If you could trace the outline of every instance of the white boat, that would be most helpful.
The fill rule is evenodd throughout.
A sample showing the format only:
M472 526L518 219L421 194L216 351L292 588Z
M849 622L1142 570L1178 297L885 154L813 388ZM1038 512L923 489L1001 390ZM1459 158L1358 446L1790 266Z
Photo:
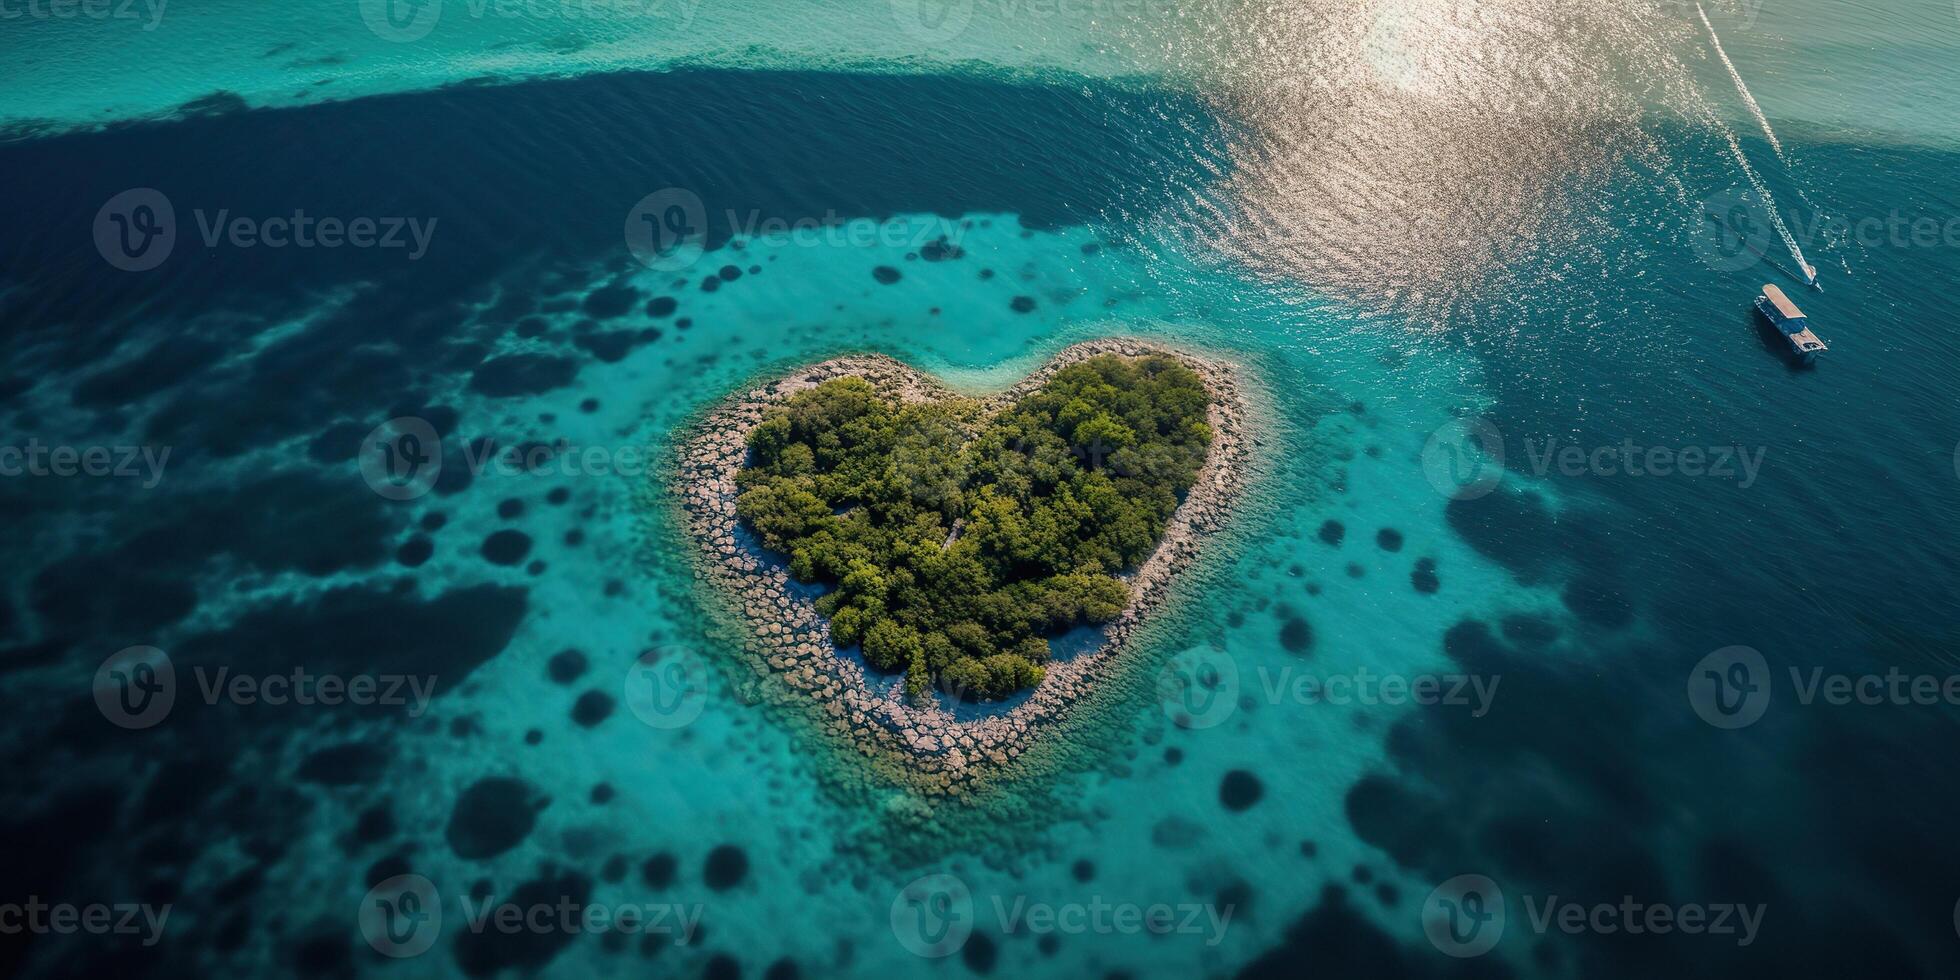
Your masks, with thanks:
M1807 318L1775 284L1765 284L1755 302L1756 309L1784 336L1798 358L1807 363L1812 362L1818 354L1827 350L1826 346L1808 327Z

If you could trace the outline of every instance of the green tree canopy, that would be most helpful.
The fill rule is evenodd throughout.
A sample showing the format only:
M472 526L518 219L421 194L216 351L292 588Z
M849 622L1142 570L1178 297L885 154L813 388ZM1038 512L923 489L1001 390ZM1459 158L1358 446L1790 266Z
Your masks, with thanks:
M1210 398L1198 376L1170 357L1102 355L1060 369L1041 387L990 419L981 419L978 404L961 398L933 404L898 404L857 376L823 382L771 407L747 438L751 457L738 476L738 515L768 549L786 556L792 576L832 587L817 602L838 644L860 646L868 663L882 670L903 671L914 694L936 685L994 699L1041 683L1048 638L1077 626L1107 623L1129 604L1129 589L1118 576L1147 558L1200 469L1212 434L1205 420Z

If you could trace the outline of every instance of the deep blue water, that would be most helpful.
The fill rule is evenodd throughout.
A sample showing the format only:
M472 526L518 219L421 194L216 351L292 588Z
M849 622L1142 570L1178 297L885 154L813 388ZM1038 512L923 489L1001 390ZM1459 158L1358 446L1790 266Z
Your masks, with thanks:
M1794 367L1753 319L1748 302L1773 267L1715 268L1692 247L1702 200L1736 184L1723 143L1690 119L1645 119L1619 180L1574 176L1572 196L1534 199L1552 248L1517 248L1488 228L1492 264L1456 283L1305 237L1308 259L1270 247L1252 259L1163 240L1167 202L1226 206L1284 150L1260 156L1260 115L1178 83L695 69L483 85L130 124L0 143L0 414L7 443L170 447L162 480L5 477L7 574L0 600L5 901L170 903L163 942L25 933L0 939L0 963L23 974L744 974L1360 976L1950 975L1959 961L1960 855L1949 828L1960 785L1940 759L1960 717L1955 705L1800 705L1785 672L1959 674L1960 404L1953 398L1955 245L1806 244L1827 291L1792 291L1834 348L1821 366ZM699 643L691 578L649 546L642 478L463 476L466 449L531 444L644 445L754 375L847 350L883 350L978 384L1016 375L1065 342L1120 331L1218 347L1250 363L1275 393L1271 473L1219 566L1150 656L1210 642L1248 674L1242 712L1210 733L1167 726L1147 693L1092 737L1033 813L942 811L940 819L1012 826L925 861L777 717L728 697L681 733L641 725L611 697L641 649ZM684 945L555 935L484 941L457 917L433 951L396 962L364 943L354 912L370 884L413 871L445 894L703 903L704 938ZM960 874L979 894L1232 905L1228 941L980 930L959 957L927 961L901 949L885 913L899 885L935 870ZM1880 142L1780 124L1790 169L1745 128L1740 143L1796 211L1950 220L1960 213L1960 152L1934 139ZM1374 707L1328 714L1253 702L1255 664L1501 676L1490 713ZM428 253L202 246L192 211L414 217L437 221ZM429 712L194 702L193 670L434 675ZM1586 902L1761 903L1764 928L1747 947L1711 936L1530 933L1521 895ZM1549 438L1580 446L1738 447L1762 460L1755 479L1530 474L1532 447ZM965 254L933 263L917 247L766 246L728 223L748 215L946 222ZM1423 893L1463 872L1491 876L1513 897L1499 954L1456 960L1423 940ZM1509 474L1492 495L1451 502L1421 482L1423 440L1453 412L1481 415L1503 434ZM131 733L108 722L88 686L103 658L136 644L168 650L181 701L164 724ZM399 415L428 418L445 447L433 493L403 504L372 493L354 461L368 430ZM1704 655L1738 644L1763 652L1777 684L1764 719L1736 732L1702 723L1683 695ZM181 228L165 266L139 275L110 268L91 237L101 202L133 186L166 194ZM622 220L641 196L674 186L708 201L704 261L650 275L622 242ZM1227 801L1241 771L1264 789L1250 804ZM1401 249L1460 251L1415 227ZM521 558L495 558L507 531L524 535Z

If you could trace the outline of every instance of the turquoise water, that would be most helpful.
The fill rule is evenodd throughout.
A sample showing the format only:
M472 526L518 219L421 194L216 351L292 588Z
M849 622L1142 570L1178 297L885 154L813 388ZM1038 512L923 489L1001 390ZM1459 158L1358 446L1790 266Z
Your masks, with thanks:
M170 905L162 937L8 934L0 960L21 973L516 975L1597 975L1952 972L1960 863L1946 829L1959 789L1936 755L1953 737L1953 705L1802 705L1781 671L1955 673L1957 354L1943 297L1960 245L1939 230L1960 216L1954 101L1960 15L1941 3L1712 5L1709 16L1784 148L1777 155L1708 46L1692 6L1312 4L1305 8L1112 6L1092 17L977 4L967 32L925 44L883 6L701 5L686 31L646 19L445 18L421 41L387 42L342 4L181 4L158 23L14 20L0 93L4 444L169 448L159 478L10 475L0 657L9 901ZM1044 770L972 805L911 798L865 777L735 669L666 533L662 477L630 462L704 407L754 379L844 351L885 351L972 388L1006 385L1072 341L1123 333L1231 355L1266 391L1260 438L1269 470L1124 678ZM1757 937L1533 932L1526 901L1762 904ZM434 676L434 699L402 706L206 703L198 669L251 675ZM690 936L472 933L468 906L483 899L698 911ZM434 221L425 251L205 242L201 221L293 215ZM1492 952L1459 960L1425 937L1430 890L1460 873L1489 876L1509 895L1509 927ZM1704 655L1741 644L1778 670L1770 711L1736 732L1702 723L1685 692ZM1533 466L1548 440L1583 447L1737 448L1756 468L1693 478ZM90 694L104 658L137 644L166 650L178 678L168 718L127 731ZM179 231L154 271L113 269L92 235L105 200L134 187L160 191ZM442 900L441 932L419 956L385 957L361 929L370 887L402 873L423 876ZM429 421L444 463L429 492L392 501L362 479L364 436L401 416ZM1309 702L1290 685L1372 676L1476 679L1488 701L1427 705ZM907 884L952 874L972 899L973 936L946 958L920 957ZM1489 495L1454 500L1432 437L1476 417L1500 433L1504 476ZM643 650L701 665L698 718L642 723L627 695ZM1240 680L1231 709L1178 725L1158 701L1157 674L1197 657L1227 661ZM1833 349L1815 369L1787 363L1747 306L1764 280L1782 282ZM700 204L698 257L640 262L623 231L658 194ZM1044 928L1000 910L1161 904L1195 912L1193 929ZM545 472L465 471L479 441L564 446ZM1822 274L1824 292L1800 291L1763 209L1765 188Z

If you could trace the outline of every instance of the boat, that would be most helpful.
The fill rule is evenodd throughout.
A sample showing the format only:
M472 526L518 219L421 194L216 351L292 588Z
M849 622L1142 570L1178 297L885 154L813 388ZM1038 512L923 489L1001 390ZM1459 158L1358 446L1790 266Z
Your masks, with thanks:
M1765 284L1755 302L1756 308L1770 324L1778 329L1799 359L1806 363L1812 362L1818 354L1827 350L1826 345L1809 329L1806 317L1775 284Z

